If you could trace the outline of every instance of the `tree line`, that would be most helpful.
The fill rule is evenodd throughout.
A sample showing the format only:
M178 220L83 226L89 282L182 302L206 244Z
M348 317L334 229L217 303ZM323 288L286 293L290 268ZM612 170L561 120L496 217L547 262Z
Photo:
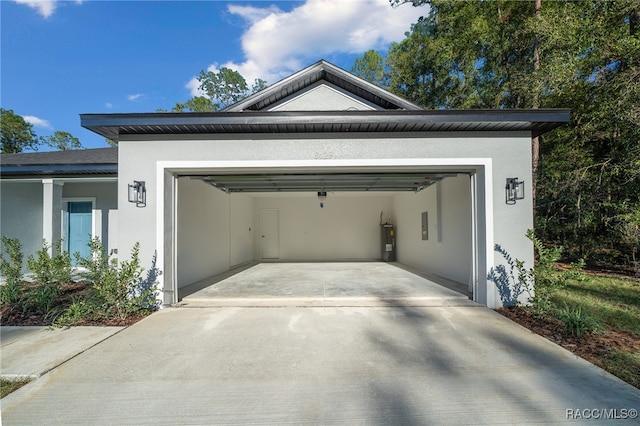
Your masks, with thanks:
M596 263L625 264L640 272L640 3L633 0L578 0L567 2L540 0L390 0L392 7L408 3L425 8L425 15L412 25L402 41L392 44L386 52L369 51L355 61L351 72L427 109L570 108L572 113L569 124L532 140L533 182L536 233L544 242L566 246L571 257ZM173 107L172 112L197 112L218 111L266 87L266 81L256 80L251 87L238 72L223 67L216 71L202 71L198 78L203 96L196 96ZM2 153L36 148L39 141L63 150L75 146L77 140L64 131L45 139L36 137L29 124L9 110L2 110ZM8 143L11 138L22 142Z
M536 234L546 242L565 245L569 255L595 263L626 264L639 272L640 234L640 3L633 0L602 1L598 0L555 1L537 0L456 1L444 0L390 0L393 7L406 3L425 7L425 15L415 23L402 41L392 44L387 52L369 51L355 61L352 72L427 109L522 108L571 108L571 123L545 135L542 140L532 140Z
M62 150L79 149L83 148L80 140L68 132L59 130L48 136L38 136L33 129L33 125L25 120L22 116L15 114L13 110L0 108L0 152L3 154L19 153L25 151L37 151L40 146L44 145L52 148L56 150Z

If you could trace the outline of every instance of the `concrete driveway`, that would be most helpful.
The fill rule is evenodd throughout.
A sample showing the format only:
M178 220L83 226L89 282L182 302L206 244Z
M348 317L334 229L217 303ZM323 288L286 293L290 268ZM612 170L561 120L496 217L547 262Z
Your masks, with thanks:
M625 424L635 424L631 417L640 407L640 391L488 309L471 304L456 306L403 306L396 302L392 307L381 306L359 307L185 307L165 309L101 342L2 400L2 421L4 425L47 424L405 424L540 424L575 423L576 416L591 424L604 423L604 417L627 417ZM585 416L600 416L596 422L584 420Z

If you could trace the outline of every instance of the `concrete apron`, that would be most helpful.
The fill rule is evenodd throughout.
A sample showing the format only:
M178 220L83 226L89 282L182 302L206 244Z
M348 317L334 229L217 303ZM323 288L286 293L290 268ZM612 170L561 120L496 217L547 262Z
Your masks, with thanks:
M182 298L178 306L187 307L406 307L479 306L466 295L443 286L463 288L463 286L434 276L429 279L392 264L380 262L333 262L331 263L267 263L257 264L232 275L226 274L205 280L195 285L198 290Z
M482 307L352 308L226 308L169 308L159 311L79 355L0 401L3 425L157 425L198 424L327 425L346 424L371 425L542 424L603 424L596 416L604 410L617 416L640 408L640 391L490 310ZM634 424L635 419L627 415L619 424ZM577 414L594 417L575 421Z

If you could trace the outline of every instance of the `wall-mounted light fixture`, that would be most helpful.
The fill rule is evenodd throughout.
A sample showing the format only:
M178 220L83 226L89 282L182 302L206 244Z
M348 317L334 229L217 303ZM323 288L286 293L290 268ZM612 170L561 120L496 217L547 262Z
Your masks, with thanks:
M318 198L320 201L320 207L323 208L324 206L324 201L326 200L327 196L326 192L322 191L317 193Z
M505 192L506 200L506 204L515 204L517 200L521 200L524 199L524 181L519 181L517 177L513 178L507 178L506 181Z
M146 207L146 189L144 181L134 181L133 184L128 184L128 202L136 203L136 207Z

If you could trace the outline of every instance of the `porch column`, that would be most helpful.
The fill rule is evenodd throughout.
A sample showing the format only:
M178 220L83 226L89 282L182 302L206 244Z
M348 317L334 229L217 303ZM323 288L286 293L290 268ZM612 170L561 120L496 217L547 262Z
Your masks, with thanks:
M42 179L43 191L43 228L42 236L50 246L49 252L51 256L55 255L53 248L62 236L62 196L63 182L52 180L54 179Z

